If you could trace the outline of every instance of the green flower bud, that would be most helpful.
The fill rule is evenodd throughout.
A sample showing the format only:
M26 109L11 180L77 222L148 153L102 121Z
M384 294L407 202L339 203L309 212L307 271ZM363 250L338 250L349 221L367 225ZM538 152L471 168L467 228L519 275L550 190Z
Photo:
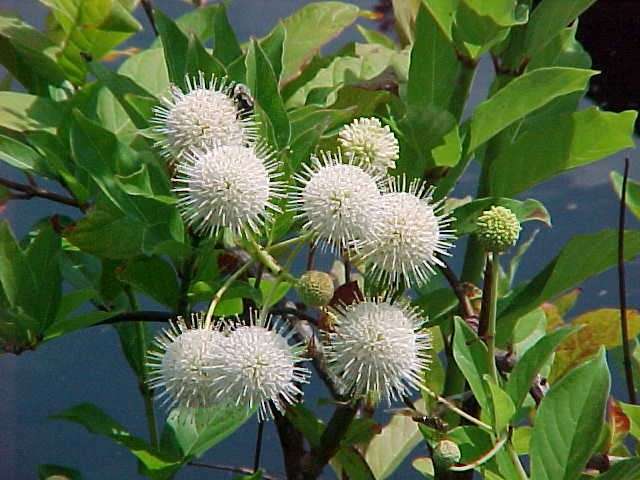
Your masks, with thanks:
M433 450L433 459L435 464L448 469L460 461L461 455L458 445L452 441L448 440L442 440L438 442Z
M297 291L301 301L309 306L316 307L328 305L334 294L334 286L332 277L325 272L312 270L304 273L298 281L297 287Z
M477 221L477 229L476 233L482 245L487 251L500 253L505 251L517 242L521 228L518 220L515 214L507 208L500 206L493 206L488 210L484 211Z

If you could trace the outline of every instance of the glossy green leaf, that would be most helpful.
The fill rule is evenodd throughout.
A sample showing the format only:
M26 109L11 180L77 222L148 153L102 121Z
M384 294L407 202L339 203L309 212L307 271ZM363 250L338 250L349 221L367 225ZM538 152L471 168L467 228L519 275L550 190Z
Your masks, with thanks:
M185 76L187 72L187 65L189 42L187 35L183 33L173 21L160 10L155 9L154 16L162 43L168 74L170 81L181 88L185 88Z
M606 230L593 234L579 235L572 238L562 249L556 258L531 280L525 284L518 287L506 305L499 305L497 341L498 345L505 345L510 339L513 328L518 319L539 306L544 302L578 285L585 280L614 266L617 262L617 232L613 230ZM636 257L640 252L640 232L628 231L625 234L625 259L630 260Z
M489 375L484 375L483 379L486 383L486 390L490 397L493 410L493 425L494 429L498 434L506 430L513 417L516 412L516 408L509 394L498 385L495 382Z
M282 74L283 64L284 45L286 37L286 31L281 22L265 37L259 43L273 68L276 78L279 82Z
M583 47L576 38L578 25L576 21L572 26L565 28L544 47L534 54L527 66L527 70L533 70L539 68L558 66L563 67L591 68L592 64L590 55Z
M282 79L288 81L297 76L311 58L319 52L320 48L339 34L356 20L360 11L358 7L347 3L331 1L309 3L289 17L285 18L282 23L286 31L286 38L284 47Z
M596 480L628 480L640 478L640 458L628 458L615 462L609 470L596 477Z
M491 411L491 402L485 389L485 385L484 376L489 374L490 368L487 358L487 348L484 342L478 338L477 334L459 317L455 317L455 330L453 342L453 355L458 366L464 375L474 395L482 409L486 411Z
M478 147L510 125L548 103L555 98L577 91L585 90L589 79L597 72L590 70L560 67L553 67L534 70L514 79L490 98L477 106L472 116L470 124L470 140L469 151L473 151Z
M461 456L461 462L468 463L475 461L491 450L493 443L491 436L488 432L478 427L470 425L465 425L451 429L447 434L447 438L459 445Z
M606 404L609 393L611 381L603 348L596 357L573 370L552 387L539 406L531 439L531 476L537 480L573 480L577 478L597 446L595 441L602 430Z
M208 450L231 435L254 415L255 410L248 410L242 406L233 406L223 407L217 406L215 407L190 410L176 408L171 411L168 417L162 441L165 448L178 448L177 452L184 462L202 455Z
M626 196L626 205L634 216L640 219L640 183L628 178ZM620 199L622 189L623 177L620 173L612 170L610 177L614 190Z
M197 77L202 73L207 80L213 77L222 78L226 76L226 70L220 61L210 54L204 47L200 41L194 34L189 35L188 55L186 70L187 74L192 77Z
M159 97L165 95L168 91L170 82L167 68L164 56L164 50L160 48L145 50L134 55L125 61L118 70L119 74L130 78L154 96Z
M53 133L62 121L64 113L64 108L47 98L34 96L28 94L8 91L6 92L0 91L0 126L16 132L22 132L38 130L44 130Z
M531 387L534 378L548 361L556 348L574 329L568 328L564 328L551 333L537 341L532 347L525 352L523 356L519 359L510 375L505 387L515 406L519 407L525 399Z
M43 34L17 17L2 13L0 17L0 62L29 92L46 96L49 85L61 86L66 79L63 71L56 62L56 55L58 48Z
M242 50L239 44L236 36L229 22L226 12L226 7L224 3L218 4L218 11L215 17L214 28L214 56L221 61L224 65L228 65L238 58L242 56Z
M356 25L356 28L366 42L373 44L377 44L383 46L387 48L393 49L397 46L392 39L386 35L373 29L367 28L360 25Z
M13 138L0 134L0 159L10 165L23 171L48 175L50 170L46 164L46 159L41 156L36 150Z
M551 227L551 221L549 213L542 203L534 199L528 199L523 201L507 198L481 198L470 202L456 208L452 213L455 218L454 229L458 236L475 233L477 226L477 220L481 214L492 206L502 206L511 210L516 216L520 223L536 220Z
M58 55L58 62L74 83L83 83L87 69L83 54L87 55L96 61L100 59L118 45L143 28L140 24L121 2L112 0L43 0L51 9L56 22L61 28L62 34L58 41L62 47Z
M376 480L382 480L390 477L418 444L422 436L415 422L409 417L395 413L391 418L390 422L383 427L381 433L373 437L366 450L365 459L374 475ZM420 410L424 409L424 404L422 400L416 403L416 408Z
M254 39L250 45L246 58L247 74L247 84L256 100L265 113L275 133L276 145L279 149L283 148L289 143L291 132L291 128L283 100L278 91L278 83L274 69L261 46Z
M547 116L531 124L511 143L505 146L493 161L489 180L492 193L496 195L513 196L557 174L604 158L626 148L633 148L634 144L633 134L637 111L627 111L620 113L604 112L593 107L583 111Z
M196 36L203 44L213 38L215 33L215 22L220 9L223 8L223 3L220 4L202 5L194 9L187 12L176 20L176 25L188 36L192 34Z
M525 43L525 55L530 56L542 48L551 41L568 25L575 20L578 16L595 2L595 0L566 0L559 2L555 0L543 0L532 12L527 27Z
M89 403L83 403L57 414L50 418L77 423L84 427L91 433L107 437L116 443L128 449L144 466L150 472L155 476L151 477L155 479L169 478L178 463L177 459L169 458L156 451L143 440L130 434L127 430L96 406Z
M174 310L177 308L179 291L179 287L175 271L172 266L165 261L155 255L154 257L141 258L135 259L129 262L121 269L117 273L118 278L122 281L131 285L136 289L141 291L160 303Z
M95 75L98 80L108 88L126 112L133 123L138 129L142 129L150 127L148 121L152 114L151 105L159 102L152 95L130 78L113 72L99 63L91 62L89 66L90 71ZM131 95L147 99L149 108L143 111L140 110L141 102L133 103L131 100Z
M454 47L439 27L427 7L423 5L419 11L416 22L416 38L411 51L411 59L407 89L407 102L413 106L424 108L432 104L446 110L449 104L456 85L456 79L461 66Z

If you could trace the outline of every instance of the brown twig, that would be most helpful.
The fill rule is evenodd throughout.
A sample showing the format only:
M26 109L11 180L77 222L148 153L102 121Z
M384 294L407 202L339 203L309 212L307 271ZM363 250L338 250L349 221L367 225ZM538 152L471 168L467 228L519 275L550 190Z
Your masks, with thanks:
M471 321L476 321L477 317L470 300L466 293L462 284L454 272L447 263L440 259L444 265L439 267L445 278L449 284L453 292L458 299L463 317L468 324Z
M4 186L10 189L21 193L17 194L12 192L11 198L16 199L30 199L36 197L47 199L59 203L74 207L84 211L88 208L88 205L82 204L75 199L46 190L34 184L23 184L9 180L4 178L0 178L0 185Z
M627 317L626 290L624 247L625 213L626 215L626 195L629 171L629 158L625 158L625 162L623 180L620 198L619 220L618 231L618 276L621 326L623 347L624 367L629 399L630 404L636 404L636 395L634 383L629 342L628 324Z
M245 474L249 474L249 475L253 473L252 469L247 467L239 467L226 465L216 464L210 464L195 462L191 462L187 465L194 467L205 468L214 470ZM267 480L280 480L280 478L263 472L262 479Z

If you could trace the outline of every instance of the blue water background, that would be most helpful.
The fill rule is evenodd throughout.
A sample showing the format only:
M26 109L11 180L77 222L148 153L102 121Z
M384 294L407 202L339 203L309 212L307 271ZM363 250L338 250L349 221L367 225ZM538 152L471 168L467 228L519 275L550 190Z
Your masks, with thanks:
M36 478L37 465L45 463L60 464L79 469L88 480L137 479L135 459L124 449L113 444L110 440L90 434L77 425L47 419L50 415L82 402L95 403L124 425L135 435L145 437L147 433L142 404L135 380L120 352L117 336L112 328L104 326L74 333L19 356L0 355L0 449L0 479L17 480ZM609 184L608 175L611 170L621 170L625 152L604 161L564 174L529 191L523 196L536 198L545 204L552 216L553 229L543 228L522 264L516 280L523 281L538 272L572 236L616 227L617 218L617 199ZM279 19L287 16L309 1L296 0L235 0L229 6L229 17L241 40L266 34ZM256 424L252 420L230 438L203 456L203 462L243 465L252 464ZM52 212L76 214L71 210L35 198L29 202L12 202L0 216L8 219L18 236L24 235L32 224ZM616 274L613 270L586 282L574 314L600 307L617 306ZM281 451L274 425L268 423L265 433L262 465L270 472L282 475ZM0 0L0 8L18 12L31 23L39 27L44 23L44 8L34 0ZM629 305L638 308L640 301L640 263L637 259L628 265ZM474 104L484 99L492 74L489 62L481 64L470 104ZM231 474L186 467L176 478L184 480L233 478ZM462 180L455 193L460 196L474 193L478 172L477 166L472 166ZM155 4L174 18L189 8L188 4L175 0L157 0ZM421 478L406 461L394 474L393 479ZM323 394L316 380L307 393L311 407ZM146 46L153 39L148 31L138 35L129 44ZM454 252L453 265L459 271L464 246L461 242ZM619 398L626 398L620 376L614 379L614 394ZM1 164L0 175L22 180L20 174ZM338 41L358 40L358 33L351 28ZM527 224L522 237L527 238L536 226ZM353 1L364 8L371 8L373 1ZM640 177L640 167L632 164L632 176ZM638 221L629 217L629 228L638 228ZM410 458L426 454L419 446ZM323 415L330 414L330 407L318 407ZM139 10L138 17L143 25L149 25ZM331 471L327 468L324 477L333 478Z

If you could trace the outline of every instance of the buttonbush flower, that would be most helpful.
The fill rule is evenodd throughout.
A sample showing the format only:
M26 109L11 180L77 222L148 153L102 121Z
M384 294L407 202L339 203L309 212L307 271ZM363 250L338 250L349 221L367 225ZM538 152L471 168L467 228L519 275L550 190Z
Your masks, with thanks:
M175 189L179 197L179 206L187 223L197 231L210 235L225 227L237 234L259 231L271 212L280 210L272 201L276 198L282 197L282 187L277 170L278 165L269 149L263 146L254 147L235 145L214 147L203 151L194 151L186 155L186 161L178 164L175 181L177 185Z
M389 281L397 284L402 283L407 287L423 285L434 272L434 266L443 264L437 255L447 255L453 238L452 231L448 229L451 220L447 216L437 214L443 204L432 202L432 192L423 182L415 181L408 185L405 176L390 182L390 192L383 195L379 203L375 229L376 235L370 237L361 243L362 257L368 265L368 273L378 282Z
M378 118L356 118L352 123L342 128L339 133L338 141L345 155L364 165L368 165L382 172L386 173L388 169L395 169L395 162L399 156L399 145L396 138L388 126L383 126Z
M376 205L378 205L380 196L379 184L382 178L367 169L350 163L344 164L339 153L335 155L323 152L319 157L312 157L310 164L304 166L302 172L295 177L299 184L293 191L292 202L300 212L298 216L306 220L304 228L313 232L316 236L316 241L326 241L331 247L347 248L356 239L369 236Z
M302 346L298 344L289 345L292 334L286 326L269 318L262 324L258 318L258 312L252 310L250 324L237 326L232 331L225 346L225 354L216 358L215 370L220 373L219 397L229 403L249 408L258 407L258 417L261 422L272 417L274 408L282 413L286 407L299 401L303 393L297 384L307 383L310 373L308 369L298 365L302 360Z
M212 77L208 82L201 71L197 78L186 76L187 91L184 92L176 86L171 87L169 96L162 99L161 105L155 108L152 122L155 126L154 131L162 137L157 143L165 157L181 159L186 152L193 149L203 150L221 145L243 145L251 142L257 137L257 125L253 116L240 109L233 98L234 84L228 82L223 78Z
M153 388L162 391L156 395L171 407L177 406L189 408L209 407L213 405L217 390L216 383L216 374L211 367L217 363L216 356L224 350L219 349L226 337L218 328L204 328L203 315L192 315L189 325L181 316L155 339L155 347L147 354L147 364L150 370L149 384Z
M384 398L389 403L420 387L423 381L423 375L430 362L428 351L431 346L430 335L421 330L422 321L415 309L397 303L393 304L385 301L366 301L337 309L334 332L330 334L330 345L327 352L331 368L347 390L357 396L372 395L378 399Z

